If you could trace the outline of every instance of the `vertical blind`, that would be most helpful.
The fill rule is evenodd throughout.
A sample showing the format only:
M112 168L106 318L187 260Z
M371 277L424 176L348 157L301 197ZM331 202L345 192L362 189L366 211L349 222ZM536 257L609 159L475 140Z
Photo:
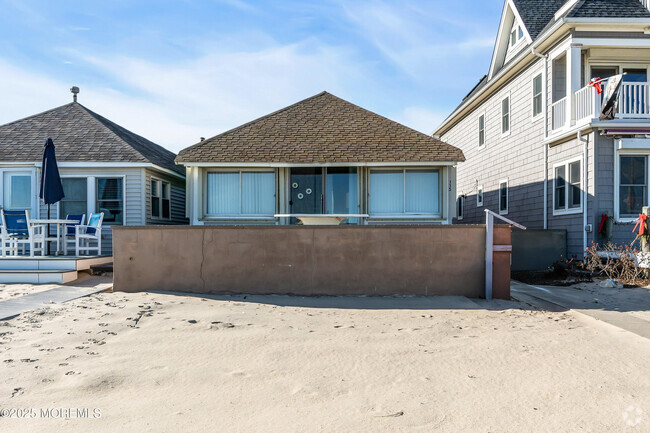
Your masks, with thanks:
M435 170L416 169L406 170L376 170L370 172L370 190L369 209L371 214L438 214L440 210L439 171Z
M271 172L212 172L207 174L207 215L273 215L275 211L275 174Z

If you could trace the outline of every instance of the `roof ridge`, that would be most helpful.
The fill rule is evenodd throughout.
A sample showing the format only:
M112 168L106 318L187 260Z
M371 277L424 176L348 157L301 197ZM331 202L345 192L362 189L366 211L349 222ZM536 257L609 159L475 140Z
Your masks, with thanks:
M270 113L257 118L208 138L204 140L194 144L186 148L181 150L178 155L195 147L201 145L203 145L210 141L229 133L234 132L238 130L262 120L269 118L286 111L291 108L307 101L329 94L327 91L322 91L322 92L299 101L290 105L277 110Z
M14 125L13 124L34 118L60 109L66 107L76 104L81 105L76 102L72 102L66 104L49 109L32 115L27 116L23 118L17 119L4 124L0 125L0 129L6 126Z

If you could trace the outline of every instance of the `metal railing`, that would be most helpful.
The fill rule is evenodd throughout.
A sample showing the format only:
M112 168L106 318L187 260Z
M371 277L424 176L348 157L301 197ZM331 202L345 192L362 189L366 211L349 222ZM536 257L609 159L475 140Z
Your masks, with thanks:
M494 219L495 217L505 222L526 231L526 227L500 215L488 209L485 209L486 217L486 258L485 277L486 293L485 291L486 300L492 299L493 265L493 255L495 250L494 241Z
M567 121L567 97L565 97L551 105L552 130L556 130L561 128L565 126Z

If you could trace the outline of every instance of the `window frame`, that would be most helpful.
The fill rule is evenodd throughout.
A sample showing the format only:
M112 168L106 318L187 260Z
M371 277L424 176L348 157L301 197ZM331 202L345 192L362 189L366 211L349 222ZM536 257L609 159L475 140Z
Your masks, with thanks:
M638 217L622 216L620 213L620 177L621 173L620 164L621 157L644 157L646 160L645 165L646 163L645 171L646 199L645 203L650 203L650 156L650 152L637 152L639 151L628 152L618 150L615 155L614 180L614 216L616 222L625 223L635 223Z
M483 185L478 185L477 187L476 202L476 206L479 207L483 207L484 205L484 189Z
M509 198L509 179L507 178L499 181L498 192L498 202L499 214L502 215L507 215L509 212L510 199ZM501 204L501 187L504 183L505 184L506 190L506 205L505 209L502 209Z
M543 118L544 108L545 91L544 80L544 74L540 71L539 73L533 76L531 83L532 96L531 103L532 107L531 111L532 115L531 119L534 122ZM535 114L535 100L538 95L541 100L541 109L539 113ZM541 81L541 87L539 95L535 93L535 81L538 77Z
M203 196L202 203L203 207L202 211L203 219L210 220L241 220L245 219L260 220L275 220L275 216L278 212L278 184L279 178L277 169L271 169L260 167L250 168L223 168L225 169L212 168L204 171L203 180ZM273 173L274 177L274 202L275 208L272 214L208 214L208 201L209 197L208 190L208 177L210 173L239 173L239 195L241 204L241 188L242 190L241 176L243 172L266 173Z
M392 167L371 167L366 171L367 175L367 182L366 180L367 189L366 196L369 219L411 219L415 218L432 219L443 219L443 210L445 193L443 192L445 179L443 179L444 173L443 167L435 166L414 166L412 167L394 166ZM439 213L409 213L405 212L399 213L370 213L370 204L372 197L372 192L370 184L370 179L372 172L389 171L396 171L397 169L403 172L403 188L406 188L406 179L405 172L408 171L428 170L438 172L438 205ZM401 208L405 209L406 195L403 196L404 204Z
M486 143L487 121L486 111L483 111L478 115L477 120L478 133L477 135L478 149L483 149L486 147ZM483 142L481 145L481 136L480 119L483 118Z
M579 214L583 212L584 200L584 171L584 165L582 156L580 156L554 164L552 168L553 172L552 212L554 216L558 216L575 214ZM576 162L579 162L580 172L580 207L571 208L569 202L571 195L570 191L573 184L570 181L570 165ZM564 192L565 198L564 208L556 209L556 194L557 184L556 169L564 166L565 172L565 188Z
M465 196L466 195L460 195L458 196L457 205L457 220L461 222L464 218L465 197Z
M149 209L149 215L151 219L158 220L170 221L172 219L171 204L171 182L152 176L150 178L150 196L149 200L150 204ZM163 217L163 202L165 199L163 193L163 183L168 185L169 198L167 199L169 202L169 217ZM159 209L159 215L154 217L153 212L153 198L159 198L159 203L158 205ZM157 183L157 189L159 194L154 196L151 186L152 181Z
M501 137L506 137L511 134L512 126L511 94L509 92L503 96L500 100L500 123ZM504 132L503 127L504 114L503 113L503 102L508 99L508 130Z
M119 224L106 221L106 215L104 218L102 224L105 225L127 225L126 222L126 175L99 175L97 176L92 176L94 181L94 213L99 213L100 208L98 205L100 200L98 197L98 187L100 179L122 179L122 211L123 215L122 224ZM88 220L89 216L87 214L86 219ZM120 201L118 200L109 200L112 201Z

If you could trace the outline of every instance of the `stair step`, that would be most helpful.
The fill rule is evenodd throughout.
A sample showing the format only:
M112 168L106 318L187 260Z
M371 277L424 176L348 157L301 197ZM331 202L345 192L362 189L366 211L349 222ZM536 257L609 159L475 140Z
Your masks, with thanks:
M0 271L0 284L11 284L15 283L32 284L63 284L71 282L78 278L78 272L75 270L60 269L40 270L29 270L18 269L10 270L4 269Z

